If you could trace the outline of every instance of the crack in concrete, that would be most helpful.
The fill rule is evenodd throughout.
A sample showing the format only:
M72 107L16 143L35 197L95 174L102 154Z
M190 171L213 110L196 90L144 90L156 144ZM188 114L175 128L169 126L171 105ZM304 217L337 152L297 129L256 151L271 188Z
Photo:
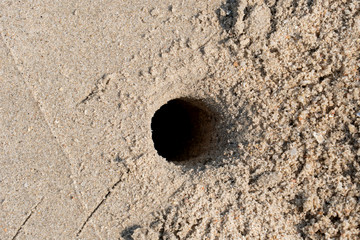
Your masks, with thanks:
M23 222L18 228L15 234L12 239L13 240L17 239L16 238L20 233L24 226L28 221L31 217L33 213L34 213L41 202L43 201L44 197L42 197L38 203L33 207L29 214L25 219Z
M86 225L90 220L96 212L105 202L110 196L119 183L122 181L122 175L119 180L115 183L113 184L111 188L108 189L108 191L103 198L97 205L89 215L82 225L78 231L76 235L76 237L80 237L79 236L82 232Z
M99 95L100 92L104 92L106 89L109 83L111 78L110 78L108 74L104 74L101 78L96 81L95 86L87 96L76 105L78 106L87 102L94 98L95 96Z
M16 59L10 48L6 42L4 37L3 34L3 28L1 24L0 26L0 36L1 40L6 48L8 49L9 53L10 57L11 56L14 63L14 66L18 72L25 85L30 92L33 99L36 104L38 109L42 115L43 118L45 123L49 129L51 135L55 140L64 157L67 159L69 165L71 166L71 163L70 158L66 153L59 141L59 140L55 135L52 128L51 129L51 125L46 117L46 116L42 109L41 109L39 101L36 98L33 91L31 89L21 75L21 71L17 65L16 63ZM77 187L76 181L77 180L73 179L74 174L71 167L69 167L71 175L70 178L72 181L72 185L74 188L76 194L83 209L87 209L86 206L82 200L82 196ZM99 237L99 233L95 230L96 233Z

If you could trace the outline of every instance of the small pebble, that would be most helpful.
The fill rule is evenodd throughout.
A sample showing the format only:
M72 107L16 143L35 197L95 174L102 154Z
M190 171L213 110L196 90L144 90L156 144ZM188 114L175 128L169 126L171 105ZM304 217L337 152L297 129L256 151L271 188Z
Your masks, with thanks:
M159 9L155 8L154 8L150 10L150 15L154 17L155 17L159 16L160 12Z
M324 138L321 133L314 132L313 135L319 144L323 143L324 142Z
M348 126L350 133L355 134L357 131L357 129L354 125L350 124Z
M359 116L360 118L360 112L359 112L356 114L358 118Z
M297 155L297 148L295 147L290 150L290 155L294 157L295 156Z

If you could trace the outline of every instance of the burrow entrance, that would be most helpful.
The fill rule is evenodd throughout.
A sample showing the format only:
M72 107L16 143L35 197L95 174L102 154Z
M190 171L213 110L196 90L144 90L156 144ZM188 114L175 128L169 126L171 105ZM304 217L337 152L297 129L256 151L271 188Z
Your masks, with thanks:
M178 99L174 99L161 106L155 113L151 121L152 137L155 148L160 156L164 157L169 161L187 161L207 153L212 149L214 141L215 116L211 112L200 100L182 99Z

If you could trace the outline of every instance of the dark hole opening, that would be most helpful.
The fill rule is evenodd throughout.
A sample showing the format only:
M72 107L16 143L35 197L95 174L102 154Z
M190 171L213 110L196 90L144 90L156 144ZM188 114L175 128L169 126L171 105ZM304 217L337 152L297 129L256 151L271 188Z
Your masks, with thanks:
M160 109L155 112L151 122L152 136L155 148L160 156L164 157L169 161L184 161L201 155L211 149L210 144L212 140L215 119L205 106L205 105L198 101L185 99L174 99L163 105Z

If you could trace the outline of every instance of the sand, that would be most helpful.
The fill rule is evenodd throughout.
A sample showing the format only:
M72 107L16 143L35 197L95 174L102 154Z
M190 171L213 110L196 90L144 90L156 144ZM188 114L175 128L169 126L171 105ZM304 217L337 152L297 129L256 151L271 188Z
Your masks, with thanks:
M360 39L360 2L355 0L319 0L175 1L6 1L0 2L0 78L1 82L0 95L0 239L356 239L360 237ZM157 110L170 100L179 98L201 103L214 118L214 125L210 132L209 142L200 154L173 163L158 155L152 137L151 120Z

